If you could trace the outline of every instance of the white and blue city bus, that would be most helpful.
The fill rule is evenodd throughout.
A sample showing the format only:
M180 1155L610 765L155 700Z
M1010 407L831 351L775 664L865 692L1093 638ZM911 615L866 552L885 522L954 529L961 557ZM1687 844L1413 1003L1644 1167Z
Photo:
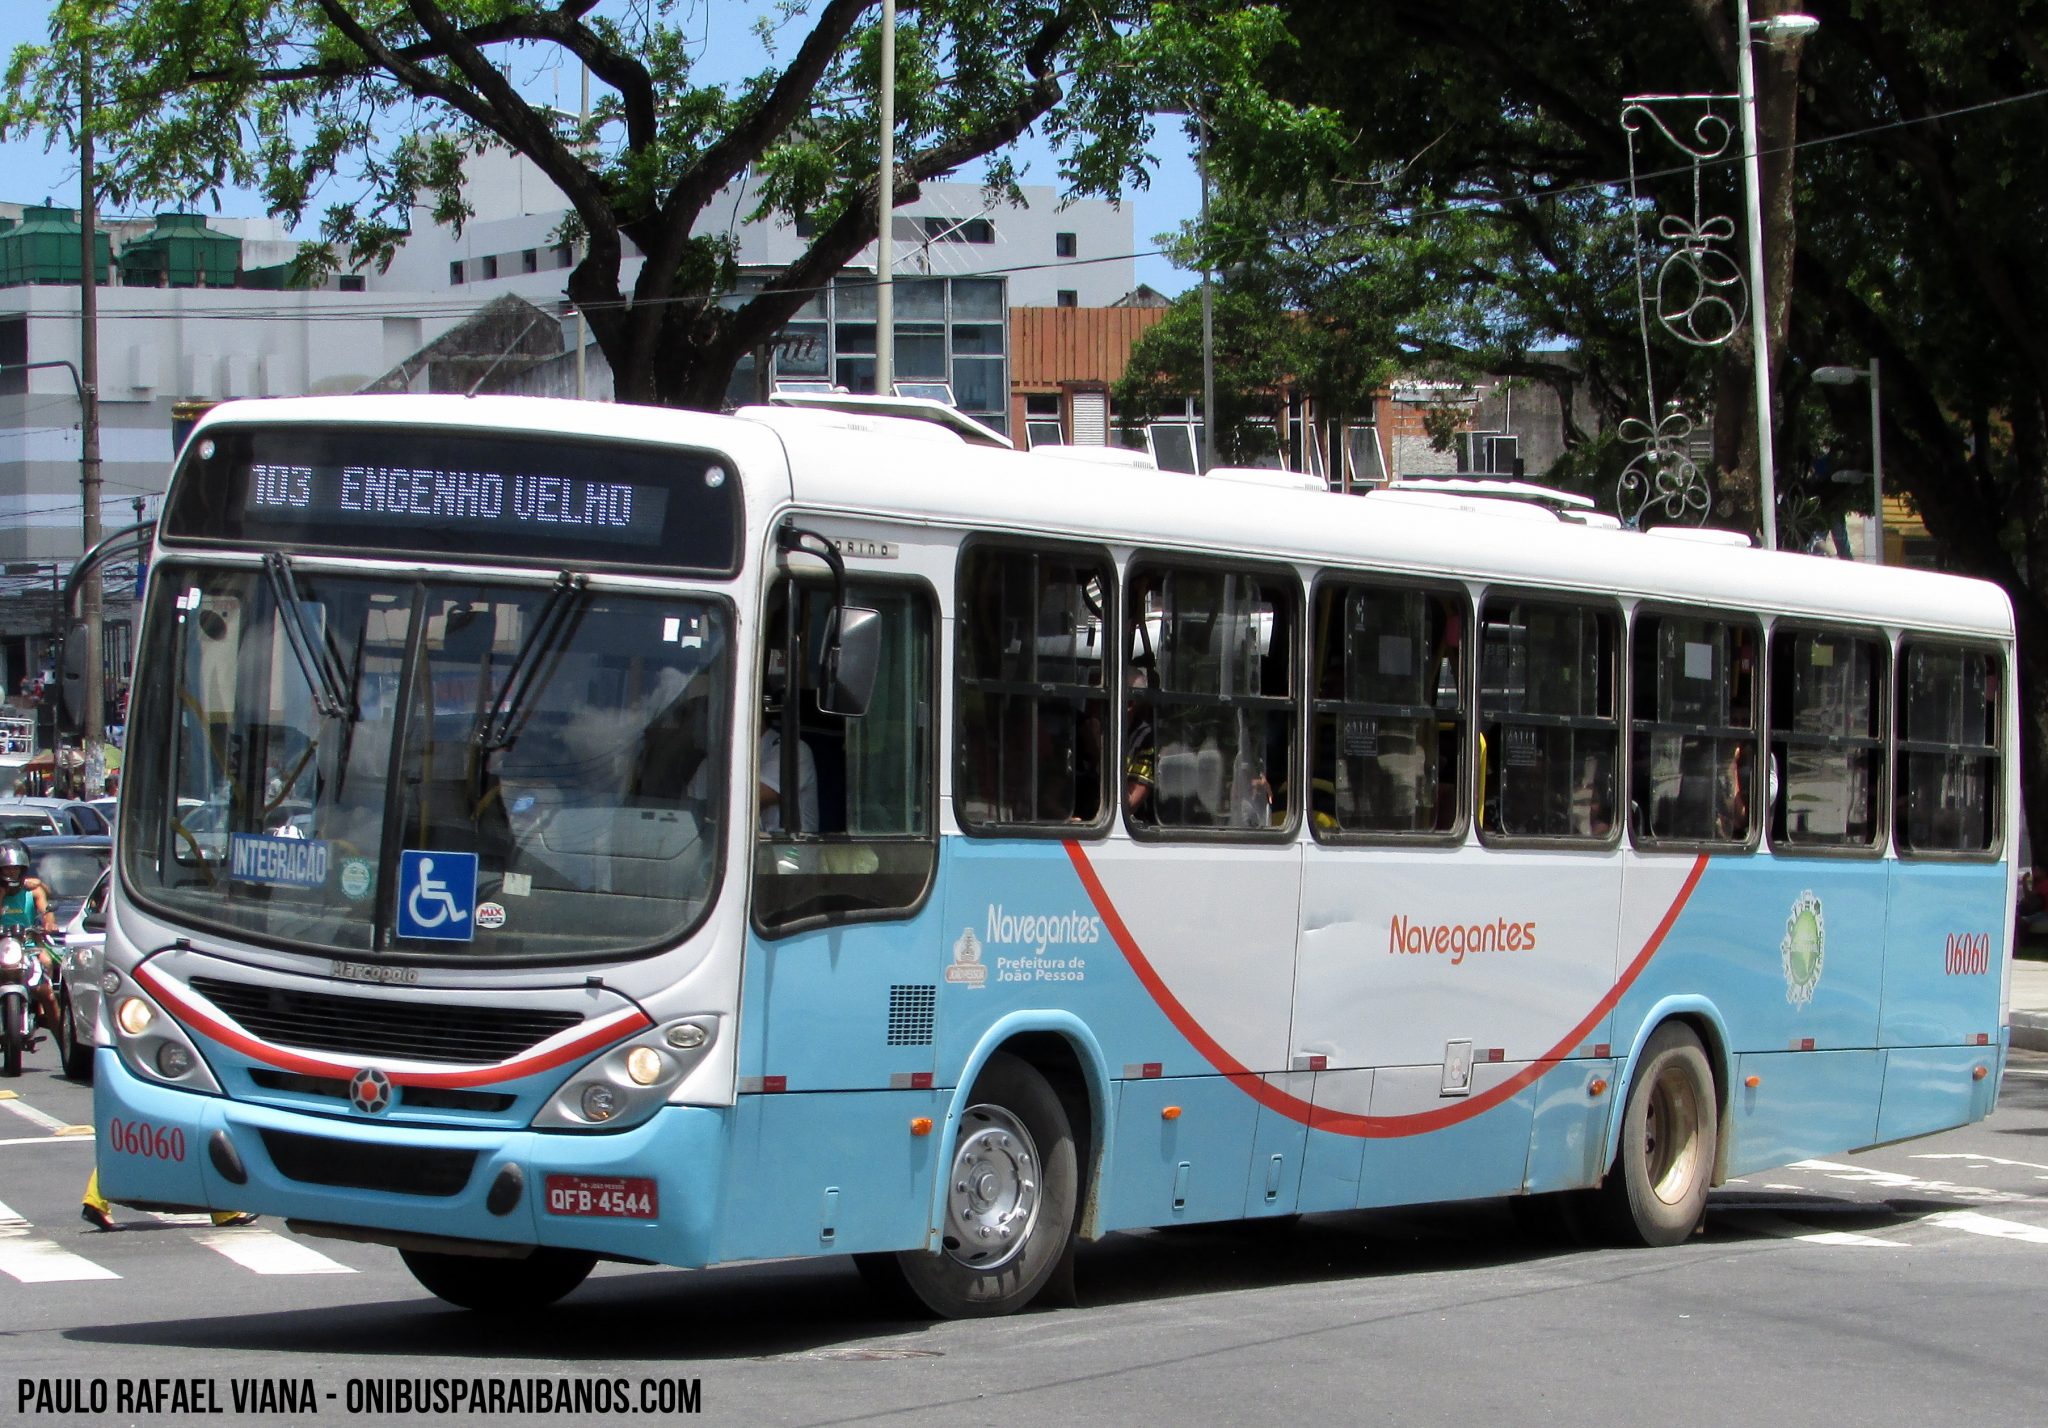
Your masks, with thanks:
M1048 1285L1073 1243L1111 1230L1521 1195L1638 1244L1681 1242L1724 1177L1961 1126L1989 1114L2002 1069L2016 799L2013 618L2001 591L1974 581L1613 529L1565 511L1460 492L1353 496L1022 453L892 417L766 408L725 416L535 400L377 397L235 403L213 410L183 448L158 529L132 710L95 1077L101 1183L124 1202L254 1209L309 1233L394 1245L429 1290L465 1306L534 1306L568 1293L600 1258L678 1266L848 1252L946 1315L1012 1311Z

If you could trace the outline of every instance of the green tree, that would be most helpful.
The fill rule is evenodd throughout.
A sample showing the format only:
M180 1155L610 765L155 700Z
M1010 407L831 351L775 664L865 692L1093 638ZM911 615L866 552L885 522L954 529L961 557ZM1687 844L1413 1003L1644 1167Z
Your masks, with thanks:
M1821 21L1800 52L1757 49L1765 153L1763 191L1781 509L1816 499L1854 502L1856 491L1800 488L1799 448L1833 429L1859 445L1869 417L1862 388L1814 389L1807 375L1818 365L1883 360L1886 485L1911 497L1949 567L1998 582L2011 597L2024 650L2048 640L2048 337L2038 316L2048 309L2048 166L2040 162L2038 133L2048 79L2048 4L2040 0L1802 0L1756 0L1757 17L1797 7ZM1342 165L1322 177L1354 196L1353 226L1400 224L1451 210L1486 224L1498 238L1459 286L1434 288L1434 303L1470 302L1571 342L1604 417L1646 414L1639 399L1643 346L1615 235L1625 230L1628 147L1619 120L1624 97L1649 93L1728 93L1736 86L1733 0L1555 0L1539 7L1516 0L1284 0L1299 47L1270 77L1281 96L1337 112L1352 143ZM1754 406L1746 338L1704 353L1652 336L1658 391L1713 414L1722 517L1751 524ZM2034 827L2048 828L2048 661L2021 661L2024 791ZM1267 150L1241 161L1219 144L1216 159L1231 183L1269 197L1303 183ZM1710 209L1740 217L1739 173L1731 162L1704 175ZM1656 181L1665 212L1689 198Z
M381 265L407 236L415 204L459 225L464 161L491 146L526 155L567 197L584 252L566 284L612 367L620 400L715 408L738 361L767 339L876 234L878 7L873 0L789 0L753 7L768 63L740 83L705 82L685 6L660 0L57 0L46 45L17 50L0 110L0 133L75 133L80 55L92 56L104 191L114 202L197 199L231 185L258 188L275 214L296 223L318 209L323 240L303 261ZM901 0L897 46L895 202L914 198L921 184L982 160L991 186L1013 191L1016 176L1000 151L1034 125L1054 141L1068 192L1111 196L1146 182L1153 109L1182 90L1191 65L1215 71L1247 115L1265 103L1247 76L1278 27L1269 11L1204 2L1155 18L1149 0ZM749 170L759 180L757 218L806 219L812 235L802 256L740 299L729 237L699 222L718 193ZM587 123L535 101L515 81L553 66L587 65L598 97ZM646 258L629 288L623 281L629 245Z

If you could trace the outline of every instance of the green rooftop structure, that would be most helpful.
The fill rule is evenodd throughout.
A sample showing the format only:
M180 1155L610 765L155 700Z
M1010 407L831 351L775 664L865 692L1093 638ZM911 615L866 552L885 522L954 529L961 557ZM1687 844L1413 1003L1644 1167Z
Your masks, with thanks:
M240 273L241 243L237 238L210 229L200 214L159 213L150 233L125 244L120 259L125 286L188 288L235 288Z
M80 274L80 226L72 211L51 206L27 206L18 225L0 233L0 286L31 284L77 285ZM95 282L101 286L107 284L112 262L111 241L102 229L94 232Z

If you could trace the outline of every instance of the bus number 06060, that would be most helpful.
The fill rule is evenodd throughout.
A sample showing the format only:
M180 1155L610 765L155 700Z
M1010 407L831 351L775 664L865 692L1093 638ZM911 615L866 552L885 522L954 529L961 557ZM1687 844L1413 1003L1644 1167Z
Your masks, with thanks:
M107 1140L112 1150L137 1157L183 1163L185 1157L185 1139L182 1129L175 1127L165 1128L143 1121L125 1121L116 1117L109 1122Z

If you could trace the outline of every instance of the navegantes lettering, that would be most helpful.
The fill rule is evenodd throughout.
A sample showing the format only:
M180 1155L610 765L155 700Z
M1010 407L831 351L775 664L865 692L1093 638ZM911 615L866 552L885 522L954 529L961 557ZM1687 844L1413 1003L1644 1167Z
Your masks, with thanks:
M1537 946L1537 925L1534 920L1517 922L1500 917L1490 922L1424 924L1397 914L1391 921L1388 952L1393 955L1448 955L1453 965L1458 965L1470 954L1502 951L1511 952L1533 952Z
M1007 913L1001 904L988 905L983 943L990 949L1021 948L1024 955L998 955L993 958L996 982L1076 982L1086 980L1086 958L1071 950L1101 943L1105 929L1100 917L1078 912L1015 915Z

